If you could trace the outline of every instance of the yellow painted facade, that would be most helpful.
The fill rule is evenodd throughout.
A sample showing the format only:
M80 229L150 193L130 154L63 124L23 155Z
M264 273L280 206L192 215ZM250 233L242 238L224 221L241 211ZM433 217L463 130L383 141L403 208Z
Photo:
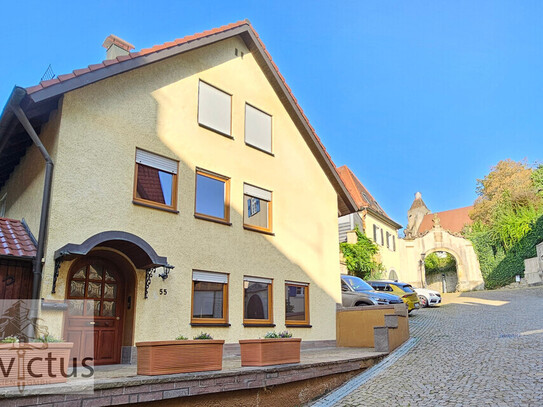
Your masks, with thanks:
M384 277L387 278L391 277L391 272L394 271L398 275L399 275L401 263L400 262L400 250L399 246L400 244L398 236L398 229L369 212L367 212L365 216L365 230L366 236L375 242L373 231L374 229L374 225L376 225L383 230L383 244L381 245L378 238L379 256L381 262L385 268ZM387 232L395 237L395 243L396 241L395 250L393 244L389 244L387 248Z
M172 339L181 334L190 337L204 331L231 344L239 339L262 337L268 330L285 330L285 280L309 283L310 328L288 328L297 337L307 340L335 340L335 304L341 302L337 240L337 193L244 42L238 36L194 50L100 81L65 94L42 136L55 162L50 218L41 296L47 299L64 299L66 292L66 280L71 262L62 262L55 294L51 294L55 251L68 243L80 244L91 236L104 231L125 231L141 237L176 267L165 281L155 275L151 281L148 299L144 299L145 270L135 270L136 290L132 338L124 336L123 345L130 346L139 341ZM132 203L136 147L179 161L177 214L140 206ZM37 235L45 164L32 146L1 192L8 191L7 217L26 218L33 233ZM190 327L192 277L193 269L229 273L229 327ZM230 226L194 218L195 172L197 167L230 177ZM197 120L198 84L201 79L232 95L232 139L199 126ZM273 322L276 327L243 327L243 276L273 278ZM249 183L273 192L273 236L243 229L243 183ZM273 156L248 146L244 142L245 102L273 115ZM41 313L55 335L62 336L62 314L48 311ZM243 57L234 55L236 48L244 53ZM168 295L160 295L159 289L167 289Z

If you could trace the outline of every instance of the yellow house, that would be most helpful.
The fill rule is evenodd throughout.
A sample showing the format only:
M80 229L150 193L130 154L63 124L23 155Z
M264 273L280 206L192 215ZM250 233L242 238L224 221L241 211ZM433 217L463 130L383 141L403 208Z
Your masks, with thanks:
M338 222L340 237L340 242L347 240L346 231L353 230L356 225L365 232L366 236L375 242L379 247L379 259L385 268L385 277L393 279L397 279L400 271L400 255L398 230L403 227L391 219L351 170L346 166L338 167L338 171L343 182L357 206L358 212L345 215L339 217Z
M358 210L340 179L337 170L250 23L243 21L132 53L132 45L114 36L107 37L108 60L26 89L15 88L0 118L0 197L5 197L5 217L24 220L38 241L33 271L33 298L44 298L40 311L52 334L84 346L87 338L95 338L95 364L130 362L137 341L174 339L179 333L191 337L203 331L232 344L241 339L262 337L267 331L288 329L306 342L335 340L335 304L341 302L337 244L337 216ZM67 299L95 300L92 307L69 308L67 318L51 304ZM74 325L69 316L77 316L79 323Z

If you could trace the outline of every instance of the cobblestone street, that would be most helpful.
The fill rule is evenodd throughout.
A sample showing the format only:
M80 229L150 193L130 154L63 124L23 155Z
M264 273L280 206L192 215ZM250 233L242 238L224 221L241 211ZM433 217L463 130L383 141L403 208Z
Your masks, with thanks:
M358 406L479 406L543 406L543 287L534 288L455 294L445 294L444 303L440 307L418 310L410 319L411 337L418 338L417 344L388 368L381 371L334 405L343 407Z

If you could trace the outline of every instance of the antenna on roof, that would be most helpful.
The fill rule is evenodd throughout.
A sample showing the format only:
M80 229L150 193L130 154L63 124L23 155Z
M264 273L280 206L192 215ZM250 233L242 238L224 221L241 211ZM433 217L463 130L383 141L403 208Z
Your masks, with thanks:
M56 76L55 75L52 69L51 64L49 64L45 72L41 78L41 81L44 81L52 79Z

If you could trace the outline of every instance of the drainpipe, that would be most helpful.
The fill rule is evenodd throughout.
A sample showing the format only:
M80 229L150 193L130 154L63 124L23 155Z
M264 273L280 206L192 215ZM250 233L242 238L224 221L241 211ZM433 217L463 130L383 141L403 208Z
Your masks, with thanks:
M54 165L51 157L39 138L19 104L27 94L23 88L17 87L14 90L14 96L11 100L10 107L13 112L28 134L38 149L45 160L46 164L46 168L39 229L37 251L33 264L33 273L32 300L39 300L41 295L41 285L45 242L47 235L48 221L53 170Z

